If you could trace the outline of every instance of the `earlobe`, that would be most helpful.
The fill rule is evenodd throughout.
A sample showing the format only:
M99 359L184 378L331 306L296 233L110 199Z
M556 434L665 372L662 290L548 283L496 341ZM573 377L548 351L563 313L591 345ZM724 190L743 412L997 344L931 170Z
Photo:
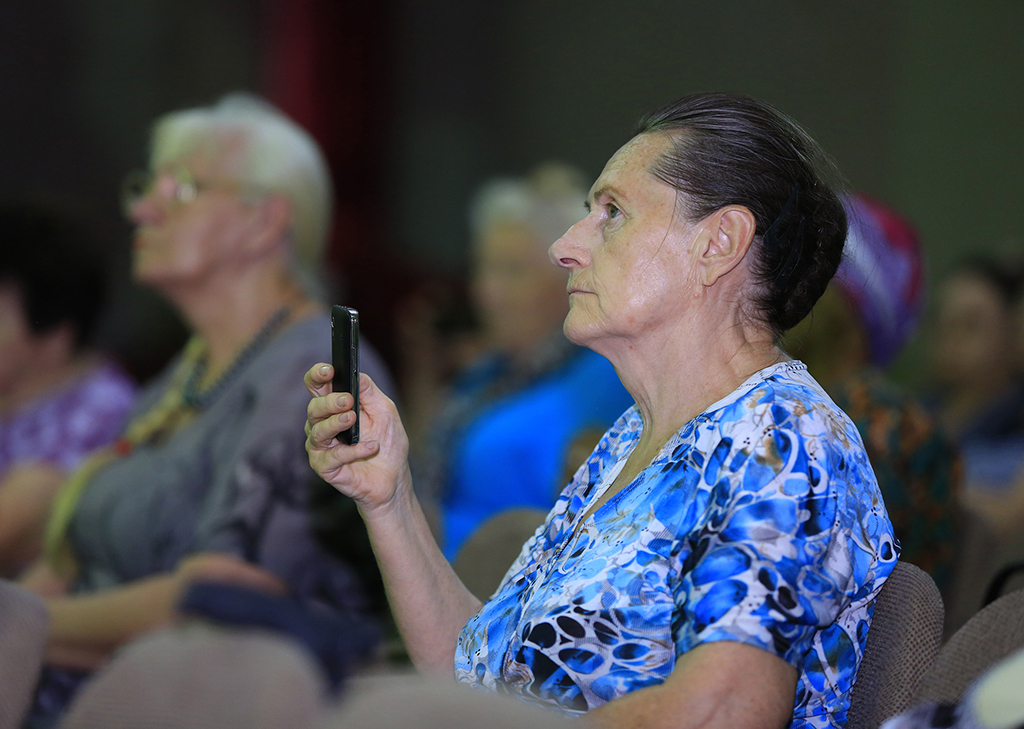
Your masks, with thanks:
M706 220L708 240L704 246L701 261L702 278L705 286L710 286L735 268L742 261L750 247L756 230L756 222L750 210L743 206L733 205L720 209Z

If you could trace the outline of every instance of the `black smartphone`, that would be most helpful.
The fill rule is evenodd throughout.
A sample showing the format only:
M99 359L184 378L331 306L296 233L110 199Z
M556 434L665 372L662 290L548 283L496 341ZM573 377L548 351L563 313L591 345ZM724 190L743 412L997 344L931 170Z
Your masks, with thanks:
M358 311L349 307L334 305L332 309L331 325L332 331L332 364L334 368L332 387L333 392L350 392L354 400L353 409L357 417L351 428L338 434L338 440L348 445L357 443L359 439L359 369L358 359L359 339L359 320Z

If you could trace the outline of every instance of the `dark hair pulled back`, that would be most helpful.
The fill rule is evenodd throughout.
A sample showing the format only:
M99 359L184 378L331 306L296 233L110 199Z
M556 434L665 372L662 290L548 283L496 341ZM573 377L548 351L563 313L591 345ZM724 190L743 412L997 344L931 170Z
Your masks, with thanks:
M756 221L753 273L759 289L752 298L753 315L766 323L777 336L801 322L822 294L840 264L847 230L846 214L838 194L840 175L831 161L809 135L787 116L768 105L748 97L717 93L692 94L666 105L641 120L635 133L668 132L676 143L655 163L651 173L683 194L691 221L699 220L730 204L749 208Z

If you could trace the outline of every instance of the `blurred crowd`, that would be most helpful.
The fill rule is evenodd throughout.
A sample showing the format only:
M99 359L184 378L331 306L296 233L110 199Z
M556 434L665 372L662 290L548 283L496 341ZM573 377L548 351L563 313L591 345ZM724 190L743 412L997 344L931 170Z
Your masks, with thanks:
M311 473L303 446L307 367L330 358L329 304L337 302L319 280L330 230L331 182L316 142L280 112L258 98L234 95L209 106L172 113L154 122L148 169L130 176L122 197L134 227L131 277L168 299L192 333L185 347L150 381L135 383L113 353L96 346L94 330L111 288L104 244L81 218L52 203L10 199L0 208L0 576L43 599L50 619L42 670L25 708L27 727L57 726L96 670L141 637L197 617L215 624L258 626L301 642L334 689L363 672L404 669L408 661L388 611L383 586L357 507ZM839 273L806 321L787 335L783 349L803 362L860 430L902 550L900 558L929 572L944 595L950 634L1024 570L1024 258L966 257L929 290L929 246L902 212L858 191L845 198L851 228ZM590 179L570 165L548 160L517 176L487 180L465 206L472 238L464 280L423 279L397 295L396 360L387 364L374 350L378 332L362 331L360 367L397 405L409 429L411 467L433 532L465 583L495 587L522 542L501 532L511 513L536 527L606 430L633 403L607 359L565 339L566 275L548 257L548 247L583 215ZM919 337L919 372L894 378L892 364Z

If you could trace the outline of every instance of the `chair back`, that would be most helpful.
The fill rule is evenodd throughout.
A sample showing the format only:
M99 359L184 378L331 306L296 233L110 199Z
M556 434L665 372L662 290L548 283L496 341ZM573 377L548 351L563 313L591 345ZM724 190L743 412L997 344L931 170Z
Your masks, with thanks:
M138 729L142 727L170 729L306 729L326 708L326 683L313 656L296 641L276 633L246 629L230 629L188 620L183 624L159 630L128 643L79 691L59 725L59 729Z
M933 701L943 703L959 702L966 690L985 670L1024 645L1024 588L1002 596L978 612L951 637L919 684L915 697L917 701Z
M946 611L944 636L947 641L972 617L985 606L986 593L1000 568L1009 562L1024 558L1024 552L1014 560L1013 540L997 533L988 521L973 511L962 509L958 515L958 523L954 538L955 555L949 579L942 592Z
M921 569L909 563L897 562L893 571L882 587L875 601L873 616L857 678L851 693L851 700L846 729L877 729L884 720L909 708L912 704L918 684L938 654L942 637L944 614L942 599L932 578Z
M29 706L40 674L47 636L49 620L47 611L41 598L11 582L0 579L0 729L15 729L20 726Z
M523 702L495 692L482 692L452 680L414 675L374 676L361 681L358 689L345 694L309 729L465 729L472 728L501 729L581 729L580 721L539 705Z
M518 557L524 545L544 521L548 513L540 509L523 507L510 509L501 512L483 522L462 545L453 561L453 569L472 594L483 600L492 595L508 570Z

